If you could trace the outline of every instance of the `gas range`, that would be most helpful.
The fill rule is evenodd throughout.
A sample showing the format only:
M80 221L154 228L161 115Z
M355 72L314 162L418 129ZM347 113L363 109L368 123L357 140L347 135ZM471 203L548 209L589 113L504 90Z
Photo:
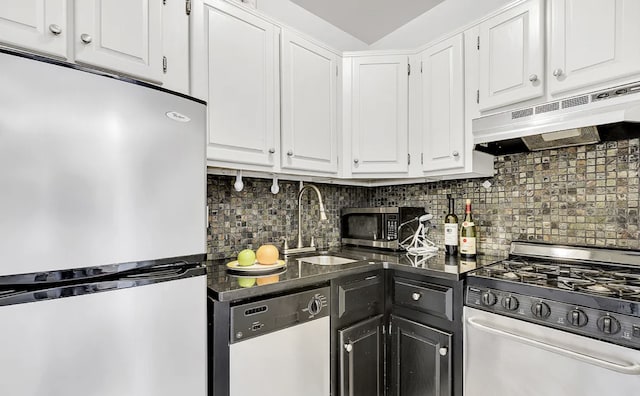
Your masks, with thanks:
M640 252L630 250L590 248L527 242L512 242L509 258L480 268L468 274L465 296L465 305L491 312L633 348L640 349Z

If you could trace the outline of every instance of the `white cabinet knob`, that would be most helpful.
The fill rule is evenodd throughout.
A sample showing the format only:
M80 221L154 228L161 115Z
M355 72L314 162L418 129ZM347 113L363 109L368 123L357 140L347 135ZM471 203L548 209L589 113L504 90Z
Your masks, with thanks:
M453 151L452 153L453 157L457 157L459 156L459 152L457 151Z
M531 74L529 77L529 81L533 83L534 82L538 81L538 76L535 74Z
M49 25L49 29L52 34L56 35L60 35L62 32L62 30L59 25L54 24L50 24L52 25Z
M287 155L290 157L294 155L292 154L294 154L292 150L289 150L287 153Z
M417 301L421 298L421 294L417 292L414 292L412 295L412 299L415 301Z
M560 68L558 68L553 71L553 76L558 77L562 76L563 74L563 70Z
M347 353L350 353L352 351L353 347L351 343L347 344L344 344L344 348Z
M353 160L354 164L358 164L359 162L359 161L357 158Z
M267 151L271 154L274 154L275 152L275 148L271 148Z
M441 347L439 350L439 354L442 356L446 356L448 352L448 348L446 347Z
M92 36L88 34L85 33L80 36L81 41L86 44L88 44L92 42Z

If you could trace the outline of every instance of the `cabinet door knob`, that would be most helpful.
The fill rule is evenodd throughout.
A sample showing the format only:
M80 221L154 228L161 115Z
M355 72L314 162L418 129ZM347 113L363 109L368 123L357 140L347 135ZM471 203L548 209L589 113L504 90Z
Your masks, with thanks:
M92 38L91 35L85 33L80 36L81 41L86 44L88 44L92 42Z
M442 356L446 356L448 352L448 348L446 347L441 347L439 350L439 354Z
M459 156L459 152L457 151L453 151L452 154L454 157L458 157Z
M291 157L292 155L293 157L293 153L294 154L292 150L289 150L287 153L287 155Z
M558 68L553 71L553 76L558 77L562 76L563 74L563 70L560 68Z
M412 295L412 299L415 301L417 301L421 298L421 294L417 292L414 292Z
M359 162L359 161L357 158L353 160L354 164L358 164Z
M62 32L62 30L59 25L55 24L50 24L49 27L50 32L55 35L60 35Z
M275 148L271 148L268 150L270 154L274 154L275 152Z
M351 343L347 344L344 344L344 348L347 353L350 353L352 351L353 347Z
M535 74L531 74L529 77L529 81L533 83L534 82L538 81L538 76Z

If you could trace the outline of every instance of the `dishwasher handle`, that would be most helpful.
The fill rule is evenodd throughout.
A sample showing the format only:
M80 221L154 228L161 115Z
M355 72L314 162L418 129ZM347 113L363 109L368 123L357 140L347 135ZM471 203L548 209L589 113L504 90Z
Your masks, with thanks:
M468 324L477 329L486 332L502 336L513 340L522 343L548 351L593 365L627 375L640 375L640 365L636 363L630 363L626 365L617 364L606 360L581 353L572 351L555 345L532 339L500 329L496 328L484 323L483 324L472 317L467 319Z

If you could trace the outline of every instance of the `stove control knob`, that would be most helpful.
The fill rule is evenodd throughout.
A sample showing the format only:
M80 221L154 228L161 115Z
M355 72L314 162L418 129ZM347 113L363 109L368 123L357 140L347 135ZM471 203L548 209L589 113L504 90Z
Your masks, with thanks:
M481 297L481 301L483 305L488 306L492 306L496 304L497 300L497 298L495 294L490 291L486 291L482 293Z
M619 332L621 328L620 323L612 316L607 315L600 317L597 321L597 326L599 330L606 334L615 334Z
M577 327L581 327L585 326L588 322L588 318L584 311L581 310L576 308L571 311L567 314L567 320L570 325Z
M509 296L506 297L502 299L502 307L510 311L514 311L518 308L519 304L518 300L515 297Z
M534 316L541 319L545 319L549 317L551 312L549 305L543 302L537 302L532 305L531 310Z

